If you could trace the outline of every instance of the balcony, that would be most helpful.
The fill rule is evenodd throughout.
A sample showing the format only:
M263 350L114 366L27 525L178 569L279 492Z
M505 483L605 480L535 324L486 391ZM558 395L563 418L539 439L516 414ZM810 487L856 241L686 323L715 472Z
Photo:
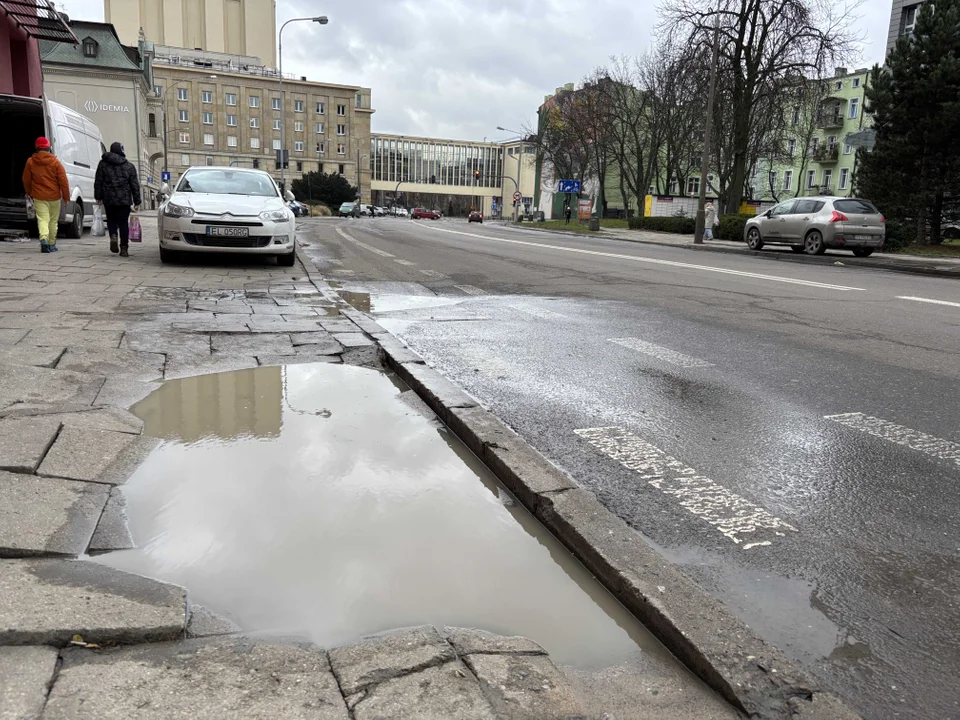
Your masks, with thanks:
M824 111L817 114L817 126L823 129L838 128L843 126L845 119L843 113L839 111Z
M822 164L838 162L839 153L839 145L832 145L830 146L823 146L816 149L813 154L814 161Z

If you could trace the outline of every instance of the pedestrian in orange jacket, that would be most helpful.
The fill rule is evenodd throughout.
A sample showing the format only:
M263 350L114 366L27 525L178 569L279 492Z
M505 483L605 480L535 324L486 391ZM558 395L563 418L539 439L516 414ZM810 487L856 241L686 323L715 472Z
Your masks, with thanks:
M51 145L47 138L41 137L35 141L36 152L27 160L22 179L26 195L32 199L35 208L41 244L41 253L57 252L56 242L58 224L62 202L70 202L70 189L65 170L61 163L50 151Z

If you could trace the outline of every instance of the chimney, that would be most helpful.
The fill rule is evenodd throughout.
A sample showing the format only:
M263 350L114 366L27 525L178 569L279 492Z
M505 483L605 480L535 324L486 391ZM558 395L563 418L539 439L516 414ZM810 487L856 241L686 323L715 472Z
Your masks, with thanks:
M847 73L847 68L845 67L836 67L835 72L835 77L842 77L846 75Z

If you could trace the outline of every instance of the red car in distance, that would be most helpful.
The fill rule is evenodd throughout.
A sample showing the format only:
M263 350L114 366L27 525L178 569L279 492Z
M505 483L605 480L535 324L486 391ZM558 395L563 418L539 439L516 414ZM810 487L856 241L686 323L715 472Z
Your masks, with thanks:
M412 219L431 219L435 220L440 218L440 214L436 211L423 208L414 208L412 215Z

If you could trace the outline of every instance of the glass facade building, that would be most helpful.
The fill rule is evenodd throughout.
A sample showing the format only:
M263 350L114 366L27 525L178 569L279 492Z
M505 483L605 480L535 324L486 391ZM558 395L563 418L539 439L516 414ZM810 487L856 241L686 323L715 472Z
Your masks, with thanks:
M373 134L371 138L371 149L370 153L373 182L427 184L469 188L500 188L502 183L504 156L504 147L491 143L471 143Z

